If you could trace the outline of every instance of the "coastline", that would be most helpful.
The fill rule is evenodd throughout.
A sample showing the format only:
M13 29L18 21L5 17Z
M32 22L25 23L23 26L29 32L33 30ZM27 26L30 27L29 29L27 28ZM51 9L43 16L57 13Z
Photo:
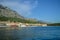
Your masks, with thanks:
M10 26L18 27L16 26L21 27L25 27L36 26L47 26L47 24L35 24L27 23L15 22L0 22L0 25L4 25L12 27Z

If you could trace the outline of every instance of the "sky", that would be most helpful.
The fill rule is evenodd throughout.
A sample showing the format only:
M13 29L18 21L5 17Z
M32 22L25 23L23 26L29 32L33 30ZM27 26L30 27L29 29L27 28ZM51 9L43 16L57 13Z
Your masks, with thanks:
M27 18L33 18L44 21L49 22L59 22L60 24L60 0L0 0L0 4L1 4L10 8L13 10L18 11L16 12L23 16Z

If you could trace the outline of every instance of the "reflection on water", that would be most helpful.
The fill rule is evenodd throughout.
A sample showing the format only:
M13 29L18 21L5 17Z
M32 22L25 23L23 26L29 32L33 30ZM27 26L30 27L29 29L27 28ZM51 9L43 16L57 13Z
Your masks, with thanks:
M16 28L2 28L1 26L0 31L0 40L60 40L60 27L24 27L20 28L22 27L18 28L20 27Z

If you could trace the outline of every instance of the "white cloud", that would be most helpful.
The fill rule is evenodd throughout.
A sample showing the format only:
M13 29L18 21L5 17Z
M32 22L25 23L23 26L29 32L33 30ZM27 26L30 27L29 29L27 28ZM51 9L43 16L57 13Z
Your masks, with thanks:
M11 9L15 10L22 15L29 16L31 14L31 10L36 7L37 7L38 1L36 0L35 1L29 0L22 0L18 1L16 0L14 1L6 0L2 2L0 2L0 3L7 6L13 8Z

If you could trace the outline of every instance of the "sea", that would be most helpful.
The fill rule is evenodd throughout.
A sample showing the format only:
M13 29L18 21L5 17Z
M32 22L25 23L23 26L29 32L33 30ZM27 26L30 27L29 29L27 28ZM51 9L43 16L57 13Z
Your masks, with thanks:
M60 26L43 26L45 27L41 26L37 26L35 27L21 27L13 28L15 27L11 28L13 27L9 28L5 27L0 27L0 40L60 40Z

